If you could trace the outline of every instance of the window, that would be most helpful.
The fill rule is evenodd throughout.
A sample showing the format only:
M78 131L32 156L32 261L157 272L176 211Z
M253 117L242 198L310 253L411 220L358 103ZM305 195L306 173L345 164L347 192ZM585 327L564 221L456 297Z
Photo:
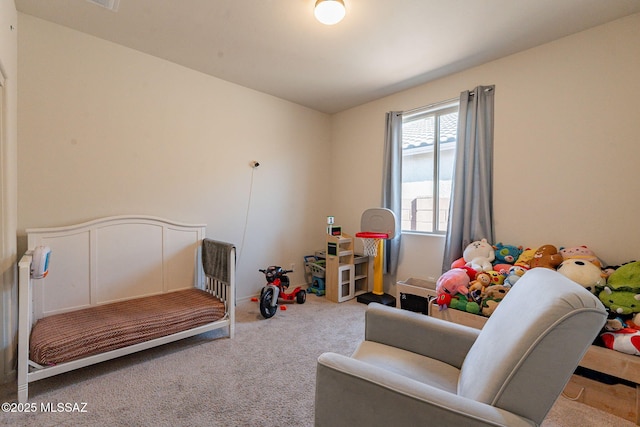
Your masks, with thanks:
M402 231L438 234L444 234L447 227L457 135L458 109L458 102L455 101L403 115L402 144Z

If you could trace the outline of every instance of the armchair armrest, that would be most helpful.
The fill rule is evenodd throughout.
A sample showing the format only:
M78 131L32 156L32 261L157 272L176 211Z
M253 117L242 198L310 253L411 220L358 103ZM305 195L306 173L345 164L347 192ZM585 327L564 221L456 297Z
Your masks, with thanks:
M409 311L386 306L376 303L370 303L367 309L365 320L365 339L409 351L442 361L456 367L460 368L469 350L479 335L480 330Z
M418 425L431 426L507 426L511 427L536 426L534 422L498 408L453 394L389 371L372 369L372 365L336 353L324 353L318 358L315 406L315 425L332 427L360 425L383 426L393 425L398 426Z

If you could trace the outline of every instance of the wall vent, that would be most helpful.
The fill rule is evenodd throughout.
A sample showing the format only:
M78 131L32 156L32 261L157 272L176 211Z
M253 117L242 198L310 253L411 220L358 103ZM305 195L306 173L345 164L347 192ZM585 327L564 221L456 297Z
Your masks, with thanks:
M120 0L86 0L87 2L103 7L112 11L115 12L117 11L119 6Z

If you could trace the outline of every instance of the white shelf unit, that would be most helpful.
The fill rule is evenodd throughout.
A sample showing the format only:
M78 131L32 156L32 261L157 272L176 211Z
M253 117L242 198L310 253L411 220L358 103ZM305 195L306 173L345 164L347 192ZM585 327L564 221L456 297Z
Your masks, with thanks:
M343 302L355 297L356 283L355 276L354 253L353 248L354 244L353 237L345 233L337 236L327 235L326 262L326 273L325 278L326 298L334 302Z

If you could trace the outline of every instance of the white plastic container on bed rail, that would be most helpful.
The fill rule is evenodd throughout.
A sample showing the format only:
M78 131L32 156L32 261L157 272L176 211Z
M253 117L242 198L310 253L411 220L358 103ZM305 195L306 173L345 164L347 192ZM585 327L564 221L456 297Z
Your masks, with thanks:
M31 271L31 277L34 279L41 279L47 276L49 269L49 264L51 253L51 249L46 246L39 246L34 249L32 254Z

